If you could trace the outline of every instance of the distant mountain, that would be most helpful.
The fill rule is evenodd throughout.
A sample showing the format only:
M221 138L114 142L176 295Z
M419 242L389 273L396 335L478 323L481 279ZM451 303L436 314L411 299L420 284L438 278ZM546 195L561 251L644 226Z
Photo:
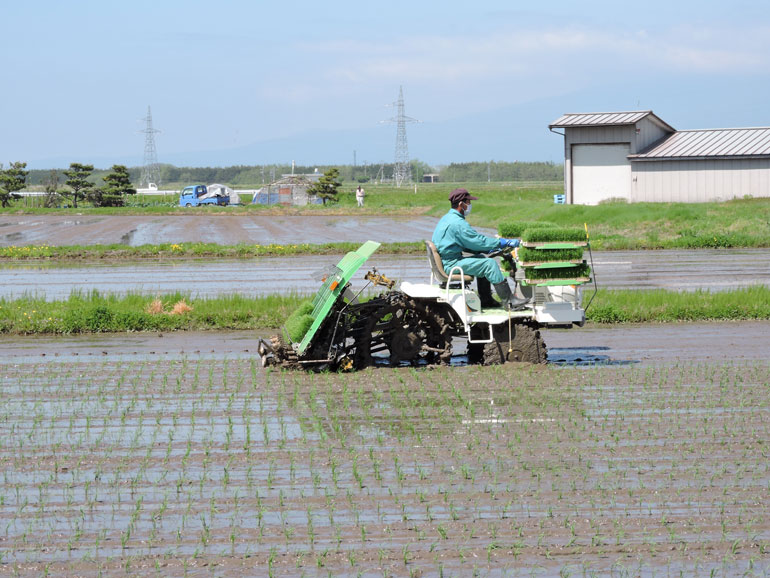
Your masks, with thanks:
M566 112L598 109L594 106L582 106L581 101L590 102L591 98L572 95L545 99L439 122L427 121L406 126L410 157L435 166L458 162L483 161L563 161L563 138L548 131L548 124ZM395 154L396 125L383 124L356 130L310 130L289 137L263 140L239 147L180 152L159 150L158 162L177 166L208 167L240 165L289 164L294 160L299 164L352 164L355 150L357 164L376 165L393 162ZM28 163L30 168L67 167L72 161L93 164L98 168L107 168L113 164L139 166L144 162L140 155L129 156L108 156L89 158L65 158L46 159Z
M563 139L548 130L548 125L565 111L551 103L542 102L512 107L441 122L425 122L407 125L407 132L410 157L434 166L458 162L489 160L514 161L546 161L563 162ZM360 130L308 131L286 138L261 141L237 148L180 153L163 154L160 161L178 166L203 166L254 165L296 162L300 164L352 164L355 150L357 163L375 165L385 162L392 162L395 154L396 125L382 125Z

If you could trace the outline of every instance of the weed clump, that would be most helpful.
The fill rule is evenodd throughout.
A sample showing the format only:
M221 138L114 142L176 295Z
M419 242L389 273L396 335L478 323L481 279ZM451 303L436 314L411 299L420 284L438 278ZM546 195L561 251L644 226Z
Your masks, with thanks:
M163 303L160 299L156 298L148 304L145 308L145 313L152 315L158 315L163 313L164 311Z
M184 299L177 301L169 311L165 311L163 303L160 299L155 298L144 309L145 313L152 316L157 315L172 315L170 316L183 315L192 311L192 307L188 305Z
M175 303L171 310L168 314L171 315L182 315L191 311L192 311L192 307L189 306L183 299Z

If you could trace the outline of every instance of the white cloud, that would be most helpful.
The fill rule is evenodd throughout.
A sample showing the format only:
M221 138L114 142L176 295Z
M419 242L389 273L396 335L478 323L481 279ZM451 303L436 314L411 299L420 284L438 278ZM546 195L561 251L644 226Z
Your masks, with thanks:
M539 78L550 75L558 76L570 71L610 72L636 65L645 66L645 75L666 72L730 74L754 71L769 64L770 35L767 29L744 30L676 29L658 31L642 30L630 31L593 29L584 27L531 29L514 29L458 36L434 35L395 39L391 41L338 41L311 46L307 50L325 55L334 63L323 71L329 79L348 82L407 82L411 80L454 82L460 79L471 80L511 74L523 74Z

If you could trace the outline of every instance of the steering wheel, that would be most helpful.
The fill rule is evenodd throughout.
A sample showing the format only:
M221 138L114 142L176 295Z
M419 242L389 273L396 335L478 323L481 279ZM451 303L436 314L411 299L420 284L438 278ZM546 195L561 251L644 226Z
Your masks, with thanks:
M513 252L513 247L507 246L505 248L493 250L493 251L484 254L486 257L493 258L509 255Z

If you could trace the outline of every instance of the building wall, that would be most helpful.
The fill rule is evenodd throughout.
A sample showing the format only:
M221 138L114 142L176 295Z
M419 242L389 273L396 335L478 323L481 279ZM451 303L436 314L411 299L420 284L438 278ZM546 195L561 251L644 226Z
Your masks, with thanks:
M659 126L659 125L648 118L645 118L637 123L636 129L639 131L636 135L635 141L632 141L632 147L631 154L636 154L670 134L670 131Z
M713 160L639 161L632 162L632 191L631 200L635 202L697 202L722 201L746 196L761 197L770 197L770 159L717 159Z
M631 153L635 152L633 143L635 139L635 129L633 125L621 126L587 127L566 128L564 137L565 149L565 194L567 203L574 203L572 181L573 177L572 154L573 144L616 144L627 143L631 144Z

